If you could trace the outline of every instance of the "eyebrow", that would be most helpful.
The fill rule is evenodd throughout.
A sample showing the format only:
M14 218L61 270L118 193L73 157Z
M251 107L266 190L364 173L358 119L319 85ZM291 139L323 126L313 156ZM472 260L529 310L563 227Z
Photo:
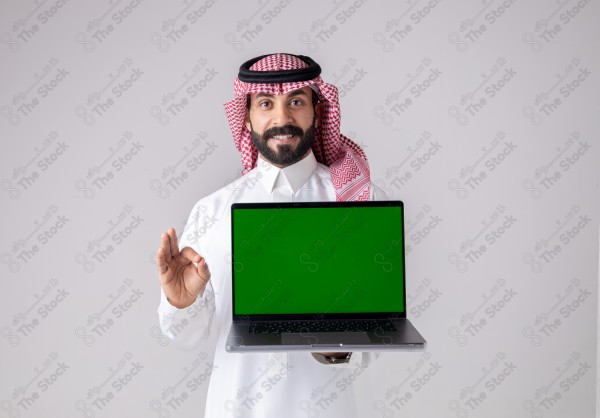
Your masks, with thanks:
M287 96L296 96L301 95L308 96L308 95L304 90L300 89L296 89L287 94ZM264 97L273 97L274 95L262 92L259 92L255 97L255 98Z

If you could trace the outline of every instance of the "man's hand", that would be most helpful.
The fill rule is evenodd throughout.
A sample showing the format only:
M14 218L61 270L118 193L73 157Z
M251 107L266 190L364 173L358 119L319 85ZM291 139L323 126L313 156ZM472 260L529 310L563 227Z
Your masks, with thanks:
M189 306L194 303L198 295L203 294L206 286L211 276L208 266L204 258L200 256L197 252L190 247L185 247L180 251L178 247L176 232L172 227L166 233L161 234L161 245L157 254L159 277L160 282L168 301L174 306L181 309Z
M348 363L353 352L312 352L311 354L315 360L316 360L320 363L325 364L339 364Z

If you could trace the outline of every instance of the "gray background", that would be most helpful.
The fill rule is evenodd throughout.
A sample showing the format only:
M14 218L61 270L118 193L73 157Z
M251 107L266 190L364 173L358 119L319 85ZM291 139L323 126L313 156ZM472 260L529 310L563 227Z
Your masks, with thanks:
M241 166L221 105L232 97L232 83L241 62L261 54L280 51L309 55L322 65L324 80L340 87L343 132L363 146L370 160L373 181L385 191L386 197L405 200L407 213L409 315L429 342L427 353L386 353L370 367L372 416L477 417L593 417L596 411L598 258L599 12L598 1L446 1L228 2L224 0L171 2L4 0L0 3L0 72L1 191L0 416L120 416L201 417L213 351L210 344L185 352L170 344L157 328L158 282L154 258L161 232L174 225L180 233L195 201L240 176Z

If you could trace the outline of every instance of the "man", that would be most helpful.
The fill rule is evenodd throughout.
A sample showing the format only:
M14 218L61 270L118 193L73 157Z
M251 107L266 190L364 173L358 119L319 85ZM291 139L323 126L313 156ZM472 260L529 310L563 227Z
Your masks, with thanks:
M356 416L355 397L351 386L325 402L318 389L330 384L335 373L341 378L343 374L363 370L368 363L368 355L359 353L308 353L270 354L254 353L234 354L225 352L226 328L231 321L231 262L230 205L236 202L361 200L374 199L366 156L360 147L339 132L340 120L337 88L322 81L318 64L308 57L285 54L272 54L258 57L243 64L234 85L235 98L224 105L236 146L242 155L243 176L229 185L200 200L193 209L179 244L173 228L161 235L161 245L157 256L162 295L158 313L163 332L182 346L193 347L209 334L212 324L218 332L213 370L209 387L206 417L233 416L237 417L314 416L314 411L325 410L325 416Z

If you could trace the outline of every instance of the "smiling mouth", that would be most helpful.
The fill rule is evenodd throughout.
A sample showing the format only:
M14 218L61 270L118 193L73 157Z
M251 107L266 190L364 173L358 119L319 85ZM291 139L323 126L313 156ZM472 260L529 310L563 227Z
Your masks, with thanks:
M297 136L293 135L289 134L291 135L275 135L269 138L271 139L275 139L275 140L284 142L289 141Z

